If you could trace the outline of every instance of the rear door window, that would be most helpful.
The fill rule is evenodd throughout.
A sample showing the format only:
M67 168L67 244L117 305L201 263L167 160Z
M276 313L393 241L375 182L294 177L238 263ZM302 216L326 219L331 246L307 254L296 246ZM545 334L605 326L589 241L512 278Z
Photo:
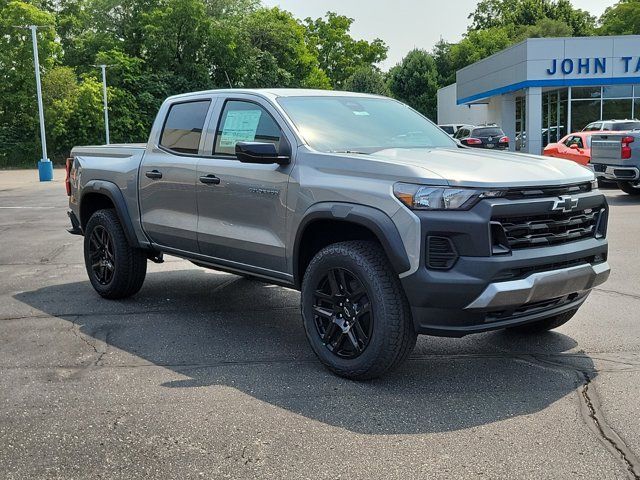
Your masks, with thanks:
M611 126L607 128L605 128L606 130L619 131L623 131L640 129L640 122L636 122L630 121L632 122L619 122L610 124Z
M193 101L173 104L170 108L165 121L162 132L160 142L161 146L176 153L193 154L198 154L200 141L210 103L209 99L200 101Z

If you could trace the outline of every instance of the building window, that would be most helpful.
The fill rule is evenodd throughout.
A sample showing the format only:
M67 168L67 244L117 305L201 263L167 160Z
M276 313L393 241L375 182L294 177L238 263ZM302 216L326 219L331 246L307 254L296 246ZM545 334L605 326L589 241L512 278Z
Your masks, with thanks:
M632 85L614 85L610 86L603 86L603 98L631 98L633 95L633 89Z
M601 97L601 87L572 87L572 99L592 99Z
M603 120L608 120L619 119L621 120L633 118L633 100L629 98L627 99L620 99L604 100L603 103L602 114Z
M590 123L601 119L601 100L572 100L571 119L571 129L575 132L581 130Z

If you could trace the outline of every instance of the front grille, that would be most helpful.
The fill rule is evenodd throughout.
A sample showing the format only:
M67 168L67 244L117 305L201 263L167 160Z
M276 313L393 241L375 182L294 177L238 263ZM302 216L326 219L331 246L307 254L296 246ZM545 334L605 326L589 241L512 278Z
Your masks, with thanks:
M529 198L558 197L564 195L571 195L592 192L592 186L590 182L578 184L557 186L537 187L516 188L507 190L505 197L509 199L514 200Z
M501 217L493 218L492 222L501 226L505 234L508 248L517 249L555 245L583 239L595 236L601 214L604 210L602 207L571 212L565 212L549 213L538 215L511 217Z

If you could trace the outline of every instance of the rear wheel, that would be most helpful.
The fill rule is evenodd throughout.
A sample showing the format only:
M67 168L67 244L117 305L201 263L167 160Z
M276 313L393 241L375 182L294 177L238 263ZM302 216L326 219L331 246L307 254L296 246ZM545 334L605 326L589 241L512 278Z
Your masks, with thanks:
M84 244L84 253L86 269L93 288L104 298L117 299L129 297L139 291L145 279L147 264L147 257L144 251L130 246L115 211L111 209L104 209L94 213L89 220L85 229Z
M557 328L568 322L573 317L578 309L566 312L541 320L518 326L509 328L510 331L523 334L533 334L540 333Z
M310 263L304 277L301 296L303 321L307 337L313 350L323 364L333 372L347 378L359 380L375 378L395 368L404 362L413 349L417 337L414 330L409 306L397 276L388 261L384 252L377 243L366 241L349 241L331 245L321 250Z
M618 186L622 191L628 194L636 196L636 195L640 195L640 181L630 182L632 181L619 181Z

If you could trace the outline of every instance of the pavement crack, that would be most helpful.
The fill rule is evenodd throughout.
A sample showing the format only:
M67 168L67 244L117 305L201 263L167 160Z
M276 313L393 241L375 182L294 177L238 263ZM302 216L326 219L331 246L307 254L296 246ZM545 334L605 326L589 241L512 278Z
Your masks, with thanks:
M66 243L57 247L41 258L40 257L39 263L42 264L47 264L49 263L62 253L67 247L71 245L70 243Z
M79 329L80 327L76 321L78 316L71 318L71 325L70 330L73 334L73 335L79 339L84 343L92 348L95 353L100 353L94 344L86 339L80 332Z
M595 287L594 290L607 294L611 294L623 296L635 299L640 300L640 295L623 292L618 291L616 290L606 289L598 287Z
M580 390L581 404L583 405L582 412L589 420L588 424L592 430L596 433L607 448L621 458L627 469L629 478L636 480L640 480L640 461L623 440L605 421L601 408L599 400L591 382L591 377L587 373L583 372L584 382Z

